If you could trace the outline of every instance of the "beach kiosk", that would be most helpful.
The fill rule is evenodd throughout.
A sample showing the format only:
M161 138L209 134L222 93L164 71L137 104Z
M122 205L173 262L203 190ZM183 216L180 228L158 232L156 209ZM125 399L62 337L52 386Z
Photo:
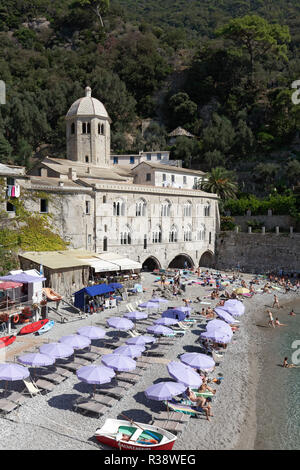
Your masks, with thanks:
M115 288L111 285L103 284L99 284L97 285L89 286L82 289L74 293L75 299L74 298L74 303L75 307L79 308L80 310L85 311L88 304L88 301L90 297L100 296L105 294L110 293L115 291Z

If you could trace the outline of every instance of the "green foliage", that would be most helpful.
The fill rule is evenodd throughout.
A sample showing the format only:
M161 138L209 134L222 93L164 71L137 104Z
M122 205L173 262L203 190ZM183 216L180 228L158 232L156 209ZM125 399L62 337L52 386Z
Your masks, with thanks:
M224 207L224 211L230 211L232 216L245 215L247 210L251 210L252 215L266 215L268 209L271 209L274 215L289 215L293 216L295 214L296 204L296 197L292 194L286 194L282 195L274 193L274 194L269 195L269 197L265 199L260 199L252 195L238 199L230 199L225 202Z
M205 179L201 181L199 187L203 190L211 193L215 193L219 196L222 201L224 201L230 198L235 198L238 190L238 186L236 182L234 173L229 171L222 167L216 167L212 169L210 173L207 173Z
M233 217L227 216L221 216L220 219L220 230L223 231L233 231L236 225L234 222L234 221Z

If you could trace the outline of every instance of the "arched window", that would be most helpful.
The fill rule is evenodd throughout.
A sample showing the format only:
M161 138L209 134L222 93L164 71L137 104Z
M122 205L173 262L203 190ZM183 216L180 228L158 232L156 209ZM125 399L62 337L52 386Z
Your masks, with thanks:
M197 233L197 240L199 241L203 241L205 240L206 232L206 228L204 224L203 223L200 227L200 228Z
M113 215L116 216L124 216L125 214L125 202L122 200L118 200L113 203Z
M89 123L87 123L87 133L90 134L91 132L91 124Z
M75 124L74 121L71 125L71 134L75 134Z
M82 123L82 133L85 134L86 134L86 123Z
M169 200L165 200L161 205L161 216L163 217L170 216L171 212L171 204Z
M161 243L162 241L162 233L161 226L157 225L153 231L152 234L152 243Z
M183 216L186 217L191 217L192 215L192 203L189 201L188 201L184 204L183 209Z
M146 214L146 201L143 199L141 199L137 201L136 206L136 216L145 216Z
M208 201L206 201L206 203L204 207L204 216L205 216L209 217L210 215L210 202Z
M175 225L174 224L171 228L170 232L169 233L169 242L177 242L178 240L178 233L177 229Z
M85 162L88 163L89 161L89 157L87 156L85 156Z
M192 241L192 228L189 224L184 231L184 241Z
M124 230L121 232L120 237L120 241L121 245L130 245L132 240L131 235L131 230L129 226L126 226Z

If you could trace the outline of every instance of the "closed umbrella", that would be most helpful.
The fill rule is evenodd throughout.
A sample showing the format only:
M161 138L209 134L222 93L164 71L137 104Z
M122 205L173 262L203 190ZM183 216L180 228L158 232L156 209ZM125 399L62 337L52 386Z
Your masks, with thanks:
M126 340L126 344L133 345L142 345L146 344L155 343L156 341L156 340L153 336L142 335Z
M124 318L125 316L126 318L134 321L137 320L147 319L148 317L147 313L146 312L138 311L132 311L134 312L129 312L124 314Z
M226 323L231 324L235 323L237 321L226 311L219 307L215 307L215 309L214 310L218 317L225 321Z
M179 321L179 320L167 317L163 317L154 321L154 324L157 325L169 326L177 324Z
M130 371L135 369L136 367L136 362L131 358L130 357L118 354L109 354L102 356L102 360L103 364L117 371Z
M77 334L84 336L90 339L90 340L94 340L103 338L105 336L106 332L104 329L94 326L84 326L77 330Z
M55 343L50 343L42 345L39 349L39 351L43 354L47 354L55 358L65 358L70 356L74 354L74 349L68 345L63 343L57 343L53 342Z
M155 325L147 327L146 331L153 334L158 335L172 335L174 334L173 330L162 325Z
M76 335L70 335L64 336L58 341L64 344L68 345L74 349L83 349L91 345L91 341L88 337L75 334Z
M209 372L213 370L215 366L215 362L212 357L209 356L204 354L193 352L195 353L186 353L180 356L180 360L185 364L191 367L202 371Z
M145 350L145 347L140 345L124 345L119 347L114 350L113 354L119 354L134 358L136 357L140 357Z
M125 318L119 317L112 317L107 320L107 324L111 327L116 329L126 331L134 328L134 323L130 320Z
M195 372L192 368L180 362L172 361L168 364L167 368L170 375L172 377L179 382L183 383L187 387L195 387L197 388L201 386L202 380L199 374Z

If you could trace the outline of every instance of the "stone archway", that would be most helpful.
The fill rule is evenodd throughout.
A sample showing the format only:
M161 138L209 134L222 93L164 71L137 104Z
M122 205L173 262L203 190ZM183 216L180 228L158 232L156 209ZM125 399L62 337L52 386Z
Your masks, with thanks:
M205 251L201 256L201 257L199 261L199 266L201 267L205 267L209 268L213 267L214 263L214 257L213 253L209 251Z
M169 262L168 268L179 269L190 268L194 267L194 263L192 258L189 255L185 254L180 254L176 256L175 257L170 263Z
M152 256L146 258L144 262L142 264L142 270L147 271L153 271L156 269L160 269L161 267L161 265L157 258L156 258Z

